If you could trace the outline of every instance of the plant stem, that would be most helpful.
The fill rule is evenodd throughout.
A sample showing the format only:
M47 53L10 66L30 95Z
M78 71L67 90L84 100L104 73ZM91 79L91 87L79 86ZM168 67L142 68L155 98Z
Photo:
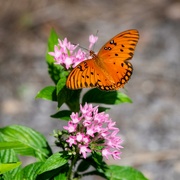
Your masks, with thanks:
M77 153L72 160L71 163L69 170L67 174L67 180L73 180L73 177L74 173L73 172L73 168L77 161L78 157L78 153Z

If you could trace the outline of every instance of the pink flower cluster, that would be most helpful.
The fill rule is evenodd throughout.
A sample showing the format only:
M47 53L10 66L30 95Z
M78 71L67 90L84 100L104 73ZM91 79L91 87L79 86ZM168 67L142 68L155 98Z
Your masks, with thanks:
M117 136L119 130L116 126L115 128L116 123L109 119L109 115L104 113L105 112L98 113L98 106L93 107L92 104L87 104L87 102L84 106L80 105L80 114L78 113L72 113L70 117L72 119L68 122L68 126L64 126L64 130L65 129L68 131L69 135L66 141L69 145L69 147L75 146L74 147L78 148L78 152L85 158L87 157L87 153L93 152L94 151L99 152L100 150L102 154L107 160L109 155L110 155L115 159L120 159L120 155L121 153L120 149L124 147L121 146L122 140L119 136Z
M90 56L86 52L81 49L76 50L79 45L75 45L70 43L67 39L66 37L64 40L62 40L58 39L58 45L55 45L54 48L54 52L49 52L49 55L53 56L56 64L59 64L63 66L67 69L71 68L69 67L73 67L73 68L81 62L88 58ZM90 41L89 50L90 50L94 44L98 39L98 37L92 35L90 36L89 37L89 43Z

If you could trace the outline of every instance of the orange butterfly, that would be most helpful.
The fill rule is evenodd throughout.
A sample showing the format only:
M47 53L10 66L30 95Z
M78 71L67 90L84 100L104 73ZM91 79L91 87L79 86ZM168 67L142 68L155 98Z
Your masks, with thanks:
M132 64L128 61L133 57L135 48L139 38L139 34L137 30L128 30L118 34L107 42L100 50L97 55L93 51L89 51L92 58L84 61L77 65L70 73L67 79L66 84L67 88L72 89L76 89L92 87L96 87L102 90L106 90L107 91L112 90L116 90L120 88L124 87L125 83L127 83L131 76L133 71Z

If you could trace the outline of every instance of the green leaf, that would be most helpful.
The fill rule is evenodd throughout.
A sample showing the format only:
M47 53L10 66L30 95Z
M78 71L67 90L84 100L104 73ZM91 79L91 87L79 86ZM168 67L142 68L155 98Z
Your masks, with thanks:
M58 43L58 38L59 38L57 34L54 29L51 29L50 35L48 39L48 51L50 52L54 51L54 45L57 45Z
M67 176L65 171L64 173L61 173L54 178L54 180L67 180Z
M13 126L9 126L2 128L0 128L0 133L6 143L7 142L13 143L16 144L12 146L12 149L14 149L16 153L23 155L28 155L33 156L37 158L42 161L46 159L50 154L52 154L51 150L43 135L30 128L23 126L15 125L11 125Z
M67 71L62 71L60 74L60 78L57 84L57 93L56 91L57 95L58 95L61 90L63 89L66 84L67 75L70 73Z
M13 149L7 149L5 150L1 150L0 153L0 160L1 164L5 164L4 165L0 167L0 172L3 173L3 176L5 180L14 179L13 177L21 170L21 165L20 167L21 162L19 162L19 160L17 156L17 155ZM1 139L2 141L2 138Z
M92 160L94 161L95 167L94 165L95 168L100 170L102 173L107 167L107 166L105 162L104 163L103 158L101 154L102 153L93 152L92 155Z
M69 72L65 71L62 71L60 74L60 78L57 84L57 89L56 93L58 97L58 107L59 109L62 105L62 104L66 102L68 98L68 90L65 85L66 85L66 82L67 76Z
M16 162L12 163L0 163L0 174L2 174L6 172L16 168L21 165L21 162Z
M121 92L117 91L113 91L105 92L107 91L102 91L96 88L90 90L85 94L84 95L82 101L83 104L85 104L85 102L90 103L95 103L112 104L110 105L117 104L126 103L130 103L132 102L130 98L128 96Z
M71 90L66 88L66 94L67 92L66 97L67 97L66 102L67 105L72 112L79 112L80 106L80 94L82 90L82 89L75 90Z
M58 108L60 108L63 104L64 103L66 102L68 97L67 92L67 90L65 86L64 85L63 89L60 90L57 97L58 103Z
M57 101L56 91L56 87L54 86L48 86L44 88L37 93L36 98L39 98L47 100L56 101Z
M77 169L78 172L82 172L87 170L90 166L89 162L88 164L86 160L82 160L79 165Z
M86 159L87 163L94 167L96 170L91 172L87 172L87 173L83 175L97 174L102 177L105 177L104 172L106 171L107 167L106 163L103 161L103 158L101 154L96 152L93 152L92 155L87 158Z
M50 116L53 118L58 118L64 120L68 120L66 121L70 120L70 115L73 113L71 111L67 110L64 110L60 111L53 115Z
M104 112L110 109L111 108L105 107L103 107L99 106L98 108L98 112Z
M54 50L54 46L58 44L58 36L55 31L55 30L52 29L50 35L49 39L48 40L48 46L46 56L46 61L48 65L48 71L51 78L54 82L56 85L59 80L59 75L60 73L64 68L60 65L55 64L54 57L48 54L49 52L53 52Z
M112 165L108 166L110 168L108 169L107 169L105 173L106 177L110 180L148 180L141 172L131 167L123 166Z
M30 180L35 180L38 174L38 172L41 167L44 163L42 162L37 162L30 164L25 167L18 173L16 175L14 178L14 180L21 180L19 179L27 180L25 179Z
M93 167L94 167L95 170L91 171L84 172L83 175L83 176L96 175L101 177L106 178L105 174L104 173L107 168L107 166L100 156L98 158L94 152L92 155L85 159L82 165L81 164L80 162L80 167L78 167L78 169L80 172L86 170L87 167L91 165ZM84 167L81 166L85 165L84 166Z
M0 150L13 149L14 149L18 148L23 147L22 143L18 142L13 142L15 141L11 142L0 142Z
M38 174L41 174L45 172L50 171L54 169L56 169L64 165L69 161L61 156L63 155L59 153L56 153L54 154L48 158L45 162L41 167Z

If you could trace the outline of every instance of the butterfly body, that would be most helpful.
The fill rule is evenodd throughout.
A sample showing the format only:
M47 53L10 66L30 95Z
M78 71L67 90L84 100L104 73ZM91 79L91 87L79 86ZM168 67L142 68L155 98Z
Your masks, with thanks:
M125 83L127 83L131 76L133 71L132 64L128 61L133 57L135 48L139 38L138 30L129 30L118 34L107 42L100 50L97 55L92 51L90 51L91 59L86 60L77 65L70 73L66 82L66 86L71 89L77 89L89 87L96 87L102 90L106 90L107 91L112 90L116 90L123 87Z

